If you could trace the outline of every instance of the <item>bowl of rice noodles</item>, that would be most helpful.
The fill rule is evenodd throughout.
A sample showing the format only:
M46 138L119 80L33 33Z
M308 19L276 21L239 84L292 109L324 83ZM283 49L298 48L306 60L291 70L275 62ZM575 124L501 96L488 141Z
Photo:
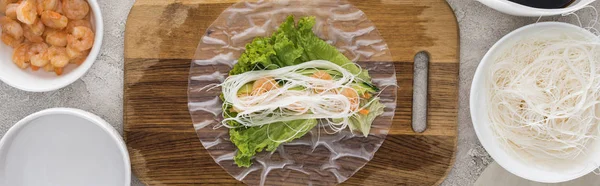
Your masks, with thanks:
M598 138L600 123L600 39L590 31L574 25L555 22L546 22L529 25L518 29L507 35L495 44L483 58L477 70L473 81L470 98L470 108L474 128L479 139L486 150L498 164L513 174L532 181L547 183L555 183L569 181L585 175L597 169L600 164L600 144Z

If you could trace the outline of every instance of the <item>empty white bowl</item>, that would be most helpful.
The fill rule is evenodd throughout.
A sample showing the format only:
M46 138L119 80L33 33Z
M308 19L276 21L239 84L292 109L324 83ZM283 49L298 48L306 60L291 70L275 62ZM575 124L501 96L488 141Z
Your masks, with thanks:
M573 12L581 9L595 1L596 0L577 0L569 6L565 8L555 9L545 9L529 7L506 0L477 0L487 6L501 12L512 15L519 16L537 17L541 16L545 16L558 15Z
M131 177L130 164L128 152L124 142L119 134L113 127L96 115L81 110L64 108L56 108L42 111L31 115L23 119L13 126L0 141L0 185L13 186L41 186L45 185L76 186L129 186Z
M19 68L12 62L13 50L12 48L0 42L0 80L11 86L25 91L34 92L44 92L53 91L68 86L80 78L91 68L99 53L102 44L103 36L103 21L100 8L96 0L88 0L90 7L91 20L93 29L95 34L95 41L89 55L83 64L79 66L73 65L69 65L64 69L64 73L60 76L58 76L52 72L47 72L42 69L34 72L31 68L23 70Z
M518 29L505 36L496 43L487 53L482 60L478 67L474 77L471 89L470 102L470 111L474 128L477 135L482 145L494 160L501 166L508 171L520 177L537 182L550 183L554 183L563 182L575 179L590 173L600 165L600 144L597 139L589 145L585 155L581 155L576 159L569 162L556 162L551 169L539 167L532 163L517 158L502 147L500 142L489 125L490 123L487 106L494 103L488 103L486 85L486 78L489 68L500 53L505 49L512 46L519 40L539 34L543 30L551 29L558 32L564 32L576 34L580 34L585 37L593 38L596 36L587 30L571 24L554 22L544 22L526 26Z

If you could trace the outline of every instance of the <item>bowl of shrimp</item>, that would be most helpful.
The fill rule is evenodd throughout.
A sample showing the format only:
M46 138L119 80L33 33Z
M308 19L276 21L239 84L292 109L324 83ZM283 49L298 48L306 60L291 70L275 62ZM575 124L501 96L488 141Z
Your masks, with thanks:
M21 90L31 92L47 92L66 87L79 79L91 68L97 57L101 47L103 35L103 23L100 9L96 0L0 0L0 56L0 81Z

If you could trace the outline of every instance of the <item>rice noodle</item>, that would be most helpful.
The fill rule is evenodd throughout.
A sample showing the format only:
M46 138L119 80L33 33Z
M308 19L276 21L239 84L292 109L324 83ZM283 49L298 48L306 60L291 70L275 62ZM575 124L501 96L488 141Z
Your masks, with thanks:
M487 78L488 100L488 113L492 129L505 148L522 159L538 162L543 161L550 162L556 160L572 160L585 152L588 145L597 138L600 121L600 43L597 38L587 38L573 34L545 34L555 31L547 30L535 36L522 39L499 55L489 70L490 74Z
M356 114L356 109L352 109L352 104L350 99L344 95L340 94L338 90L345 89L356 92L351 86L352 82L361 81L352 73L340 66L329 61L317 60L272 70L252 71L241 74L228 77L221 85L225 103L240 111L235 117L225 118L221 123L227 127L235 127L229 125L227 121L235 121L240 124L247 127L267 125L276 122L282 122L305 119L324 119L334 132L342 130L347 127L349 118ZM262 94L239 96L238 91L245 85L265 77L271 77L277 80L282 86L274 90L269 91ZM339 72L340 75L331 80L326 80L315 78L305 72L308 69L324 69Z

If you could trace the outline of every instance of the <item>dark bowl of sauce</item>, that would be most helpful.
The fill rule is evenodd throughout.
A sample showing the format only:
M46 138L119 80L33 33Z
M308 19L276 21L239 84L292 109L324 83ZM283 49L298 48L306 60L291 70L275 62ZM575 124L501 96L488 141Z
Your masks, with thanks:
M535 8L550 9L558 9L567 7L572 4L575 0L509 0L509 1L523 5Z
M512 15L519 16L535 17L559 15L577 11L587 6L596 0L476 0L489 7L501 12Z

